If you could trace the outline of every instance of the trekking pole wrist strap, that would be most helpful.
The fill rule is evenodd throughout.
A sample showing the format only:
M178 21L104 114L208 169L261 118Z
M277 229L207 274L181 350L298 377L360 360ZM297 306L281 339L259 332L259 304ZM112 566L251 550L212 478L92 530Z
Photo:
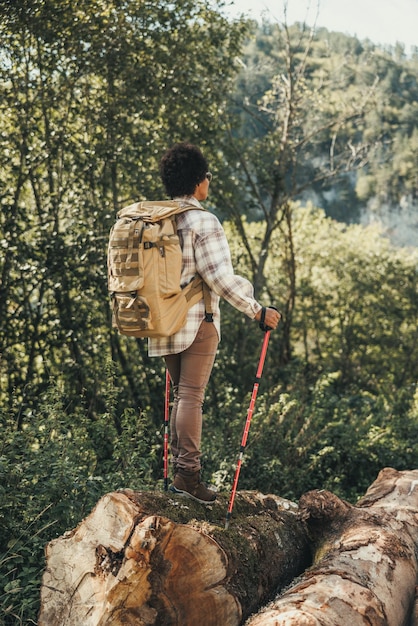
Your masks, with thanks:
M264 332L268 332L268 331L272 330L272 328L266 325L265 323L266 309L268 308L263 306L261 310L261 315L259 325L260 329ZM279 310L274 306L270 305L271 306L267 307L273 309L277 311Z

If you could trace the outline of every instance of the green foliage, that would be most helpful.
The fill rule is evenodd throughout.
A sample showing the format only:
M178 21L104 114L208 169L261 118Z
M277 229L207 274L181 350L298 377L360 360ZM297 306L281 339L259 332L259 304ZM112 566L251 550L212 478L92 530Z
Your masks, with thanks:
M292 499L298 498L305 490L325 488L354 503L365 491L383 467L395 467L400 470L415 467L418 456L417 438L418 426L416 409L410 397L408 410L400 417L399 408L388 405L382 397L375 397L366 391L340 390L339 373L322 375L304 394L300 388L294 393L279 393L275 402L269 394L267 404L264 398L255 417L254 434L249 447L243 472L243 486L263 485L263 491L283 494Z
M248 25L227 22L219 11L223 4L192 0L147 2L103 0L24 1L1 5L0 116L3 149L0 155L0 427L0 624L36 624L44 544L79 523L103 493L119 488L154 489L162 484L164 366L162 360L148 358L146 342L122 337L111 330L106 284L106 243L115 211L130 200L162 196L156 165L164 149L176 139L189 139L203 145L216 176L211 187L212 208L224 218L235 269L254 283L259 301L278 306L284 314L279 330L272 333L239 485L295 498L312 487L327 488L355 502L385 464L405 470L418 465L418 413L418 343L417 250L395 248L377 228L350 224L365 203L389 204L414 197L416 189L416 117L417 59L321 29L314 37L298 25L285 29L268 23L256 28L243 57L239 48ZM205 400L203 440L205 475L221 489L230 489L263 336L256 325L222 302L222 340ZM326 214L336 215L347 223L332 221Z
M296 357L287 365L280 364L281 329L272 333L240 479L240 488L258 489L295 499L310 488L327 488L354 503L385 465L405 469L417 466L418 417L416 320L418 308L415 285L418 254L392 247L374 228L344 227L313 208L295 208L296 241L295 253L298 265L297 298L292 336ZM162 421L164 384L159 384L160 416L158 422L149 412L120 409L123 387L119 385L118 367L109 361L102 366L102 380L104 411L94 418L68 399L64 385L58 382L41 395L36 408L19 415L22 405L18 402L14 411L1 413L2 441L0 451L0 521L3 532L0 547L0 587L8 614L5 623L29 623L36 618L45 543L73 527L88 513L102 494L118 488L151 489L162 488ZM209 386L204 409L203 447L206 479L211 479L222 490L230 489L263 336L255 324L243 325L240 316L225 305L222 343ZM268 262L268 287L281 301L286 261L278 237L272 238L274 255ZM231 224L225 224L234 260L248 273L248 261ZM262 224L253 223L245 225L256 248ZM147 372L148 383L154 378L151 366Z
M399 211L399 204L406 201L413 206L416 199L416 130L418 75L418 59L416 54L408 57L398 49L383 49L367 41L363 41L321 28L314 33L302 24L287 26L265 22L254 26L253 35L246 45L233 96L230 142L234 148L225 151L235 179L247 187L246 215L264 217L261 200L267 205L270 198L279 193L305 202L309 200L325 209L327 214L347 222L357 221L362 210L372 210L379 214L379 207L388 205L395 211ZM250 177L257 180L258 193L247 183Z
M154 403L153 390L136 382L141 379L142 346L129 346L111 334L109 306L106 285L106 249L108 234L117 209L130 200L162 196L157 164L165 148L176 140L187 138L211 148L222 134L219 121L227 87L235 70L229 59L238 53L245 26L238 22L232 25L204 1L179 0L175 3L131 1L122 3L111 0L38 2L2 3L0 26L2 52L0 60L0 89L3 105L0 116L4 149L0 157L0 205L0 243L3 253L0 262L0 352L6 355L0 366L0 403L8 403L14 393L25 409L33 407L37 394L47 388L49 377L60 378L73 402L78 398L94 416L103 412L101 369L103 354L118 360L126 385L126 396L143 408Z
M157 488L162 454L162 433L155 430L145 415L126 410L120 418L121 434L115 429L117 390L109 367L106 382L107 411L93 422L80 411L71 412L65 404L62 387L53 385L40 399L37 411L25 416L24 428L16 430L16 422L1 414L2 441L0 445L0 522L2 529L0 544L0 624L34 623L39 606L39 587L44 564L44 548L47 541L76 526L92 509L101 495L116 489L128 487L138 489Z
M242 487L276 492L295 499L309 488L328 488L341 496L355 501L374 479L378 471L387 465L402 469L415 468L418 461L417 435L416 382L418 377L417 330L417 277L418 251L395 248L375 227L346 226L330 219L318 209L295 207L294 217L297 275L295 312L292 328L292 342L295 347L294 358L285 367L280 360L281 329L272 333L242 472ZM217 367L213 372L210 393L216 392L206 416L209 431L206 449L217 484L226 487L231 480L244 425L261 345L261 337L255 329L246 334L234 314L225 308L224 321L228 333L226 345L219 353ZM286 257L280 239L277 235L272 241L271 255L267 264L268 290L276 294L274 301L279 303L285 296ZM230 238L234 263L245 263L245 258L230 225L224 224ZM246 223L247 235L257 246L264 224ZM223 441L222 449L216 446L216 441Z

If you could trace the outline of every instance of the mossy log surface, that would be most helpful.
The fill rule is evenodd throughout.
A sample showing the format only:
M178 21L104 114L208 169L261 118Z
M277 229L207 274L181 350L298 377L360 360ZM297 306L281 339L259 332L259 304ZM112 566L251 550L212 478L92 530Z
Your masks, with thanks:
M197 626L237 626L269 600L309 565L311 556L305 525L299 518L297 505L280 497L253 492L237 492L229 528L225 530L225 515L228 503L227 497L220 495L214 505L204 506L185 498L158 492L139 492L124 490L104 495L90 514L77 528L50 542L46 548L46 566L42 582L39 626L128 626Z

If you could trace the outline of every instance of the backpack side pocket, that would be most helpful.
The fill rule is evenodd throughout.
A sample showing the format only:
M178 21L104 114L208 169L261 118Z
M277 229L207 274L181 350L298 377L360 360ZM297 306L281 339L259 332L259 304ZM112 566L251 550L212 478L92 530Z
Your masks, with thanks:
M142 223L137 220L125 219L120 219L114 225L111 231L108 250L108 287L110 292L132 292L142 288L144 281L144 267L142 246L139 245L142 237Z

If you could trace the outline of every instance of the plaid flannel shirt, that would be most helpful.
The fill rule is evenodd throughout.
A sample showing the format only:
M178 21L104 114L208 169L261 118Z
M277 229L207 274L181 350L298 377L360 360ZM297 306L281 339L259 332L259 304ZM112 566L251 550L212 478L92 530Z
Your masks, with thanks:
M238 310L253 319L262 306L254 299L254 292L252 284L246 279L235 274L232 265L230 251L224 230L217 217L208 211L196 210L191 209L177 216L177 227L183 254L183 261L181 279L182 286L186 285L198 272L210 289L214 324L217 330L219 338L221 337L219 300L221 296ZM176 333L170 337L157 339L153 338L148 339L148 350L149 356L162 356L181 352L188 348L194 340L201 324L205 317L205 309L203 295L201 300L190 308L185 325ZM187 198L188 202L201 206L195 198Z

